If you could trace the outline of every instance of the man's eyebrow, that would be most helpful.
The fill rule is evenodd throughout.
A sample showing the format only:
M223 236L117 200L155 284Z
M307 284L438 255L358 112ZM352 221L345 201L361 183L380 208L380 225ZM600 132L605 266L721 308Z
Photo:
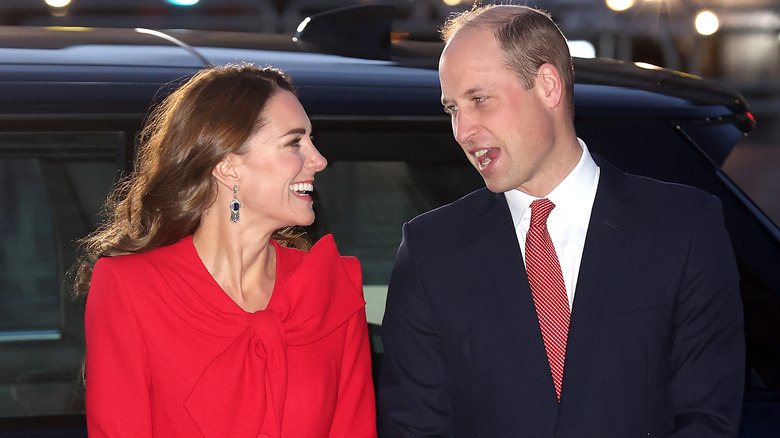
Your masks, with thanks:
M484 91L486 87L479 86L477 87L473 87L467 90L461 95L465 96L471 96L477 94L478 94ZM441 101L442 105L445 105L453 102L453 99L446 98L442 97Z
M477 87L473 87L467 90L462 94L465 96L470 96L475 94L479 94L479 93L484 91L485 87L479 86Z

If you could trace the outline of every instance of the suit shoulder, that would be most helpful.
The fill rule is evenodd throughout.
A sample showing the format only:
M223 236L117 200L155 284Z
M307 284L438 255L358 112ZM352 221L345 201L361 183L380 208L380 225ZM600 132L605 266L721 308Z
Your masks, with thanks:
M605 191L618 198L629 199L628 202L654 209L663 208L690 210L715 206L720 208L720 202L718 198L705 191L688 185L661 181L653 178L627 173L619 169L599 156L593 156L601 170L599 186L604 185Z
M631 185L637 196L644 200L650 207L670 209L674 211L693 211L717 207L720 208L720 200L715 196L701 189L688 185L661 181L647 177L627 174L628 178L632 182Z
M436 208L421 214L409 221L409 224L415 227L426 228L432 227L437 228L449 225L454 225L467 221L471 217L475 217L488 208L497 203L498 199L503 199L503 194L496 194L491 192L486 188L481 188L462 197L448 204Z
M667 228L672 227L689 230L700 227L703 221L710 221L724 217L721 202L716 196L694 187L677 183L665 182L642 176L623 174L620 184L614 193L618 193L617 197L618 205L623 207L639 223Z

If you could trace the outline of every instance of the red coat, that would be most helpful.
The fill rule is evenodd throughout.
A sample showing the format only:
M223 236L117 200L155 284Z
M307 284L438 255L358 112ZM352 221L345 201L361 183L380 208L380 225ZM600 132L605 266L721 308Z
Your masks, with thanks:
M90 437L183 437L232 438L251 437L376 437L374 399L360 266L356 258L339 256L331 236L324 237L308 253L274 244L277 255L276 285L267 309L249 314L236 305L214 280L199 258L190 235L177 243L147 253L100 259L95 266L86 309L87 372L86 383L87 417Z

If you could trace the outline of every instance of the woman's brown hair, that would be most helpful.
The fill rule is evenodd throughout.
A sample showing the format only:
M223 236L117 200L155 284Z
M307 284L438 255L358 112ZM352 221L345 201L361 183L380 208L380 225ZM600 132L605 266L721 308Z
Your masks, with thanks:
M205 210L214 202L217 186L211 170L230 153L246 154L245 144L251 134L262 127L260 116L268 100L280 89L295 93L289 79L281 70L268 67L262 68L249 64L209 67L197 73L153 110L142 131L133 172L119 182L107 200L104 209L107 219L95 232L80 241L82 252L76 272L74 291L79 296L87 293L94 264L99 258L145 252L174 243L195 231ZM306 249L310 246L303 233L293 226L276 231L272 237L284 245Z

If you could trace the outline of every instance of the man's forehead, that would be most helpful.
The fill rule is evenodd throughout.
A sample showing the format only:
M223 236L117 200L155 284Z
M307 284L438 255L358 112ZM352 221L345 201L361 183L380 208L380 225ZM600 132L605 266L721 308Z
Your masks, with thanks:
M482 45L475 45L471 47L454 47L452 51L443 53L439 62L439 77L453 75L460 77L475 75L479 76L486 75L490 75L502 69L506 68L506 64L498 52Z
M464 27L454 34L445 45L444 52L451 48L460 46L473 44L477 42L481 44L489 43L491 41L495 41L495 36L492 30L484 28Z
M467 65L473 64L477 65L487 62L493 62L496 58L500 56L493 34L488 31L469 31L464 34L459 33L455 35L445 47L439 59L439 67L446 65L450 68L466 68Z

